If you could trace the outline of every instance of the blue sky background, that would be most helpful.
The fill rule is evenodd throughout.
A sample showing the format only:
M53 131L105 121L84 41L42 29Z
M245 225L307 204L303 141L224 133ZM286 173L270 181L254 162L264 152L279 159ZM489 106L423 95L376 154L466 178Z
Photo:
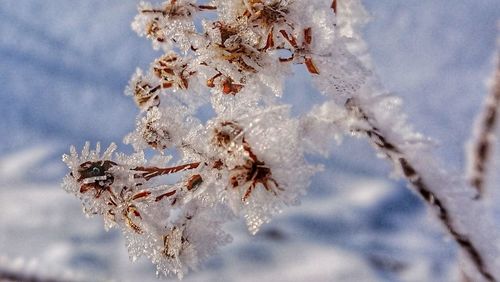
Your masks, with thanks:
M124 280L152 275L149 263L129 266L120 237L117 233L104 233L98 220L87 220L81 214L77 201L64 194L58 183L66 171L59 157L73 144L81 146L85 140L120 143L124 135L134 128L136 111L133 101L123 95L125 85L136 67L145 67L158 55L147 40L138 37L130 30L130 23L136 13L136 1L110 0L65 1L5 0L0 5L0 203L4 207L0 219L0 256L37 258L43 262L49 258L57 263L52 267L95 271L98 275ZM315 255L340 264L338 257L353 257L352 264L369 269L356 280L373 279L398 281L419 267L419 260L437 264L438 270L421 271L439 277L449 277L448 269L453 269L454 245L443 242L439 227L427 222L425 210L416 198L399 182L387 180L388 165L374 157L371 148L362 141L347 139L335 152L332 159L322 161L326 166L325 172L319 175L300 208L291 208L270 224L270 229L284 233L288 241L275 243L264 235L252 238L237 224L230 226L241 238L208 263L209 270L191 278L239 280L246 281L236 273L254 273L257 266L273 277L278 277L280 267L292 267L294 262L283 261L281 253L296 251L297 246L308 248L334 248L327 255L318 251L304 252L304 261ZM486 80L492 72L494 53L499 32L500 6L497 0L446 0L372 1L364 0L364 4L373 17L366 29L365 34L377 73L388 90L402 97L411 122L417 129L439 142L437 153L451 169L461 170L464 164L463 145L469 137L473 120L487 91ZM324 273L320 278L336 278L340 281L353 281L354 275L346 265L331 273L312 268L305 274ZM373 266L370 256L389 258L411 266L398 272L390 267ZM293 91L311 91L306 78L299 75L293 83ZM421 248L401 245L399 241L411 237ZM31 209L19 211L19 205L29 205ZM48 216L53 219L48 227L43 225Z
M5 1L0 7L0 60L0 80L2 92L0 106L2 114L1 129L9 135L2 138L0 152L10 151L46 139L78 144L85 140L119 141L134 125L135 108L131 100L121 94L134 68L147 66L158 53L152 50L148 41L135 35L130 28L130 23L136 12L135 1L56 1L43 2L22 0L18 1ZM499 15L498 2L493 0L475 1L364 1L373 16L372 22L367 26L366 35L377 71L387 89L403 97L410 117L417 128L438 141L447 143L446 150L441 150L445 157L456 162L461 162L460 152L463 141L469 134L471 121L486 90L484 82L491 72Z

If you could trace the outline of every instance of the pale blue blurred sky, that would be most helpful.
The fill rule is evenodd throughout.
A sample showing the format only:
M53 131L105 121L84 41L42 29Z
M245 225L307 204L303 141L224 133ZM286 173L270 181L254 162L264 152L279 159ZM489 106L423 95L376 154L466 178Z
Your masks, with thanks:
M138 37L130 30L130 23L136 12L136 1L69 1L57 0L43 1L22 0L18 1L3 1L0 7L0 81L1 88L0 103L1 120L0 128L3 132L0 145L0 154L47 140L60 144L81 144L85 140L110 142L119 141L133 127L136 110L131 100L122 95L126 83L137 66L146 67L156 55L147 40ZM473 117L486 90L483 83L492 70L491 58L495 48L500 7L496 0L471 1L467 0L454 1L412 0L408 1L363 1L374 18L366 30L366 36L378 73L387 89L403 97L411 120L417 128L446 145L440 151L444 158L460 165L463 159L461 152L463 141L467 138Z

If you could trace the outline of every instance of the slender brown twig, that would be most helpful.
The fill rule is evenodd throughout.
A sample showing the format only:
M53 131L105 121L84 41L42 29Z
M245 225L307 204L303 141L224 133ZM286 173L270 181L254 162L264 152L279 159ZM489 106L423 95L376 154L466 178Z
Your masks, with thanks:
M437 216L446 229L463 251L470 259L477 270L483 277L487 281L493 282L497 281L486 265L486 260L482 255L469 237L458 230L450 216L450 213L444 201L430 189L429 184L419 171L415 167L406 155L380 131L374 118L368 116L364 109L352 98L349 98L345 105L346 109L352 113L365 123L368 127L355 130L364 133L369 138L373 145L383 153L394 165L402 171L403 175L410 184L414 187L416 192L420 195L429 206L433 207ZM488 152L491 145L489 136L491 135L494 129L500 101L500 72L498 67L495 78L495 83L490 100L486 107L483 119L484 132L486 133L484 140L480 140L477 151L480 158L477 162L483 173L485 164L488 158ZM337 1L333 0L331 7L337 16Z
M500 109L500 59L499 59L494 77L493 85L489 95L486 98L483 108L477 119L477 124L474 136L471 141L468 163L469 167L468 174L468 179L470 183L477 191L477 198L480 198L484 192L484 184L491 153L493 149L494 136Z

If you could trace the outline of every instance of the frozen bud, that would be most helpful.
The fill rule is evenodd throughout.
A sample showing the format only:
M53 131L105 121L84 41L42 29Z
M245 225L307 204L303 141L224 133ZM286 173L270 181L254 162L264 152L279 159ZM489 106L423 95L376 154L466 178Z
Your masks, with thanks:
M189 79L196 71L188 71L188 63L183 59L179 57L174 53L169 53L164 55L155 61L152 66L152 70L155 75L160 79L162 88L168 88L173 87L176 89L188 89L189 83Z
M140 69L137 69L134 75L133 75L125 92L128 96L129 95L133 96L135 102L140 109L145 110L151 107L159 106L160 102L159 95L161 89L161 85L156 81L158 80L148 75L144 75Z
M174 226L170 232L163 237L163 255L170 259L174 260L178 260L180 252L182 251L183 247L185 248L188 243L186 238L183 235L183 229Z
M148 39L155 40L159 42L164 42L165 40L165 36L162 28L161 27L160 20L158 17L154 17L146 26L145 34Z
M158 86L154 86L154 87L148 83L142 81L138 81L134 88L134 99L137 105L142 109L148 107L154 106L158 106L160 102L159 97L157 93L160 87Z
M197 174L195 174L188 178L187 182L186 183L186 189L189 191L194 191L203 183L203 179L201 175Z
M288 6L290 1L276 0L271 1L261 0L248 0L247 10L244 12L244 16L248 17L249 20L255 24L258 24L263 27L270 27L276 24L282 23L286 22L286 17L289 12Z
M142 129L141 135L143 139L147 144L156 149L162 150L168 147L171 143L171 138L166 125L162 124L161 119L161 115L157 108L152 108L154 109L149 111L145 119L143 119Z
M137 152L147 148L153 148L160 151L169 148L180 147L184 148L193 142L189 139L190 133L194 135L199 128L199 123L197 119L187 117L189 110L180 106L176 107L150 107L145 114L143 113L138 117L135 130L126 136L124 140L125 144L132 144Z
M301 123L290 115L289 108L280 101L285 76L290 73L290 62L305 65L310 73L321 79L342 80L351 69L338 48L334 21L325 21L322 15L332 14L328 3L321 1L268 0L204 1L199 5L193 0L167 0L159 4L141 3L131 28L151 40L155 49L162 48L163 54L153 62L147 72L135 71L126 90L141 110L137 117L135 130L126 136L124 142L133 146L135 154L115 154L113 159L114 144L101 157L99 145L92 151L87 143L79 156L74 148L63 158L71 171L64 179L64 188L81 199L87 215L99 214L104 217L106 228L117 227L124 231L130 258L145 256L156 265L158 273L182 277L189 269L194 269L218 247L230 241L230 237L222 231L221 225L237 216L244 217L250 232L254 234L285 206L298 203L298 196L304 193L318 167L310 166L304 156L304 142L316 143L315 138L331 139L324 132L322 115L304 118ZM316 75L323 69L344 70L338 79L335 71L331 77ZM202 19L194 17L195 13L208 10L216 12ZM201 81L205 81L212 95L205 95ZM326 87L337 87L337 84L325 83ZM146 161L145 153L155 155ZM178 177L165 177L178 173ZM315 9L322 5L327 9ZM266 97L267 93L278 97ZM167 166L172 159L175 163Z
M243 131L241 127L237 123L233 121L222 121L218 126L213 129L213 137L212 142L218 147L230 150L230 147L235 145L235 143L241 144L243 137Z
M209 25L205 25L209 40L209 44L204 48L199 51L198 60L204 65L214 70L215 74L207 80L207 87L216 87L224 94L229 94L234 95L240 92L247 82L250 81L250 77L254 75L266 65L265 55L259 50L260 40L260 35L247 27L234 25L219 21Z
M167 1L163 3L160 7L151 7L151 5L144 5L139 8L140 13L145 14L149 14L160 15L167 18L172 19L182 18L189 17L197 10L197 6L192 3L194 1L178 0L172 1Z
M231 241L231 237L221 230L221 223L228 219L228 214L217 212L217 209L203 208L196 200L187 204L179 219L174 221L170 227L166 228L156 241L158 245L155 249L155 251L150 257L157 267L158 271L168 275L174 273L180 278L191 269L197 269L200 263L216 250L216 248Z
M223 94L228 95L235 95L239 92L241 91L244 86L243 84L239 83L235 83L233 79L229 77L221 75L223 73L219 73L214 76L209 79L208 79L206 84L208 88L213 88L217 86Z
M286 41L287 45L287 49L291 52L291 56L287 58L279 58L279 62L284 62L293 61L298 64L305 64L308 71L312 74L318 75L320 73L318 68L313 61L311 47L313 39L311 27L307 27L302 30L302 34L298 34L302 36L302 41L299 45L299 40L297 35L289 32L283 29L279 31L282 38Z
M64 184L66 190L75 194L84 193L92 189L96 192L95 196L98 197L102 191L108 188L115 180L112 171L117 164L110 159L117 146L113 143L109 146L102 156L100 154L100 145L98 142L95 150L90 150L90 143L86 142L82 150L81 155L77 154L75 147L71 146L70 155L64 155L63 160L71 170L66 179L71 181Z
M193 15L197 12L207 10L213 10L217 8L209 5L196 5L195 1L185 0L176 0L172 1L166 1L160 5L153 5L142 1L138 8L139 13L135 18L132 24L133 29L141 36L145 36L152 40L154 48L162 47L165 50L171 50L176 45L186 52L191 46L191 36L196 33L193 21Z
M240 92L244 85L243 84L235 83L234 82L231 78L227 77L222 83L222 93L228 95L235 95L239 92Z
M282 190L272 175L271 169L254 153L250 145L245 139L245 135L243 129L234 121L225 121L220 123L214 128L213 143L222 153L220 157L229 169L229 181L228 186L238 191L241 195L241 201L246 202L251 195L253 190L257 187L261 186L267 191L272 193L272 195L276 195L278 190Z
M90 150L90 145L87 141L80 155L78 155L75 148L71 147L70 155L64 155L63 160L71 170L64 179L63 186L65 190L75 195L82 200L85 212L89 215L98 214L105 214L107 209L107 201L114 197L113 189L115 185L127 185L128 179L126 171L122 165L112 160L112 154L116 148L116 144L111 144L101 157L99 143L97 143L95 150Z
M110 188L114 181L114 176L110 169L111 167L118 165L114 162L109 160L102 160L100 161L88 161L81 164L78 169L78 174L79 175L75 176L77 180L81 185L80 189L80 193L85 193L90 190L95 190L95 198L99 198L102 192Z
M155 149L162 150L166 148L171 140L170 136L166 128L159 126L155 125L154 122L148 122L145 126L143 131L142 136L145 142Z
M237 36L239 32L237 28L226 23L219 21L212 23L212 28L209 30L207 32L210 37L211 41L213 44L222 45L226 47L226 40L230 39L232 37Z
M249 198L252 194L253 190L260 186L273 194L270 196L276 196L279 190L283 190L272 176L271 169L263 162L257 159L255 155L251 154L251 158L243 165L237 166L229 172L230 185L236 189L243 189L243 195L241 198L242 202L247 202Z

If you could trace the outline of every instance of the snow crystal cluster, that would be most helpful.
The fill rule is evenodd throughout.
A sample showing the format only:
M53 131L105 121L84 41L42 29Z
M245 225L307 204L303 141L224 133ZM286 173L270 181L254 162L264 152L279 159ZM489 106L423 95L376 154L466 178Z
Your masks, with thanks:
M344 134L368 136L383 155L401 165L395 165L396 171L405 178L410 176L400 156L409 148L424 148L428 142L405 124L405 119L399 112L400 100L389 95L376 95L374 79L367 66L359 29L366 20L366 13L358 0L220 0L197 2L193 0L171 0L155 4L140 2L132 27L138 34L151 40L153 47L164 53L146 70L137 69L126 90L140 109L135 130L126 136L124 142L133 146L135 153L128 155L113 152L117 149L114 143L101 154L99 144L93 150L87 142L80 155L73 146L70 153L62 158L71 171L64 179L64 189L80 198L86 214L103 216L106 228L117 227L123 231L131 259L146 256L157 266L158 274L182 276L222 245L231 241L231 237L222 230L224 222L240 217L244 218L249 230L253 234L286 206L296 204L320 166L306 162L306 154L329 155L330 145ZM282 100L285 79L293 70L293 64L304 68L311 75L316 87L327 99L302 116L291 116L291 106ZM206 112L211 107L212 117L203 117L199 112ZM393 128L399 134L392 134L384 128Z

